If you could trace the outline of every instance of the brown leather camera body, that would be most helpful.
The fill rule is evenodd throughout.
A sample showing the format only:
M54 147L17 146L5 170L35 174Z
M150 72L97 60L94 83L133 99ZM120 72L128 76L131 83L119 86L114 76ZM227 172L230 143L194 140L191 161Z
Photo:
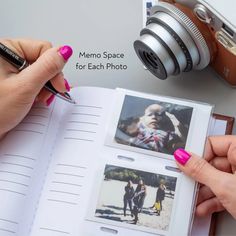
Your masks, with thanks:
M193 10L187 7L172 0L161 0L159 1L170 3L176 6L176 7L187 15L197 27L201 33L205 40L208 46L210 52L211 58L210 64L211 66L220 76L222 78L228 83L232 86L236 86L236 55L231 52L222 45L216 38L216 32L213 27L199 20L195 14L194 14Z

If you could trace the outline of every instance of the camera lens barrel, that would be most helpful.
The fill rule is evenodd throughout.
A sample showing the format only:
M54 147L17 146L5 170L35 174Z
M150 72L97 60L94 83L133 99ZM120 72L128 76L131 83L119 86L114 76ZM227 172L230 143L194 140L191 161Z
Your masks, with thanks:
M145 65L154 75L158 75L158 78L162 79L166 79L168 75L176 73L175 72L175 64L165 47L157 40L149 34L145 34L140 37L140 40L135 41L134 44L138 51L137 54L141 60Z
M139 58L150 71L157 77L161 79L165 79L171 75L176 75L182 72L187 72L193 69L202 69L208 65L210 61L210 53L204 38L198 29L190 19L181 11L178 8L171 4L163 2L159 2L158 5L152 8L152 13L147 22L147 26L141 31L139 39L134 42L134 48Z

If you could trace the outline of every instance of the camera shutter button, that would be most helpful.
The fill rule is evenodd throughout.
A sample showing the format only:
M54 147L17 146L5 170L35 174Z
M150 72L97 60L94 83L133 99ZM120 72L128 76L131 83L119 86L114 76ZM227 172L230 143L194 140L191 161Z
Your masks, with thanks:
M194 12L198 19L203 22L209 24L210 24L210 23L212 19L209 14L207 9L204 5L200 4L196 4L196 6L194 8Z

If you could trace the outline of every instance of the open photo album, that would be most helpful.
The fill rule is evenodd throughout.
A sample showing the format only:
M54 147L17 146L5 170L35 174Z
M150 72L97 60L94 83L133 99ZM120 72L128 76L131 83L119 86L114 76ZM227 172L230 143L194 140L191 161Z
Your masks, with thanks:
M175 163L173 154L176 149L183 148L202 156L207 136L212 123L212 116L213 106L208 104L176 98L148 94L122 89L109 89L90 87L81 87L72 89L71 94L76 100L78 104L72 105L58 99L49 107L35 105L21 123L10 132L0 143L0 235L51 236L73 236L134 235L138 236L159 235L190 235L198 185L192 180L182 174Z

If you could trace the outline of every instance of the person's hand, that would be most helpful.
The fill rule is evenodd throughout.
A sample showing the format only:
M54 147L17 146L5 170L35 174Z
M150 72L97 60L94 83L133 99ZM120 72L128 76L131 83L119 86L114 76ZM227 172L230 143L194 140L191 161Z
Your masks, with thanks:
M69 91L70 87L68 83L64 78L62 70L66 62L72 54L72 49L68 46L53 48L49 42L24 39L17 39L13 40L5 39L0 39L0 42L5 45L20 56L27 60L31 65L20 72L9 63L0 57L0 134L0 138L7 132L18 124L26 115L34 102L40 102L49 105L55 97L43 87L46 83L46 82L50 80L55 89L60 92L64 92Z
M165 112L166 116L168 116L173 124L175 126L173 127L178 127L180 124L179 120L177 119L175 115L168 112Z
M174 127L175 131L174 131L176 135L178 135L181 140L181 142L186 142L186 141L188 130L184 125L180 123L180 122L176 117L175 115L168 112L165 112L166 116L169 117ZM180 145L182 145L181 143Z
M196 214L200 216L204 216L212 213L221 211L225 209L236 219L236 173L235 175L236 167L236 136L228 135L224 136L218 136L210 137L208 140L205 153L205 159L199 157L194 154L181 149L177 149L174 154L177 163L181 171L195 180L203 184L200 188L199 193Z

